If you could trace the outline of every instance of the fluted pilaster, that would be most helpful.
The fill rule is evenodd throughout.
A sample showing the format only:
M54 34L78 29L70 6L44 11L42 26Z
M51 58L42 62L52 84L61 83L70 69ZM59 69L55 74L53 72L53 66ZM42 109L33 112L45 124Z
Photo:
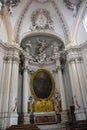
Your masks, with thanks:
M17 124L18 120L17 110L18 108L17 109L18 105L17 107L18 99L17 98L18 94L17 96L18 92L18 80L19 66L20 61L19 56L20 48L15 46L13 46L13 50L12 61L12 65L11 80L10 86L9 101L9 109L10 123L9 125Z
M77 120L81 120L84 119L82 120L86 119L86 115L84 109L84 104L82 92L81 85L82 84L81 77L80 77L82 73L81 71L79 62L76 61L79 61L81 58L79 54L78 49L74 48L72 48L68 53L67 58L69 69L71 83L73 95L73 98L72 98L74 102L75 108L75 115Z

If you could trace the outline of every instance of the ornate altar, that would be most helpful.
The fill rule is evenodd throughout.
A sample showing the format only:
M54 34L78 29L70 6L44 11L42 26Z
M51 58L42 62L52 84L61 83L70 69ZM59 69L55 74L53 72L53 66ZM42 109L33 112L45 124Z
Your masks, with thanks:
M57 121L57 119L55 111L55 106L53 101L52 98L54 94L55 90L55 84L54 79L50 72L44 69L40 69L38 70L34 73L32 75L30 80L30 84L31 92L33 96L34 100L32 106L32 110L34 114L34 119L36 124L41 124L52 123L56 123Z

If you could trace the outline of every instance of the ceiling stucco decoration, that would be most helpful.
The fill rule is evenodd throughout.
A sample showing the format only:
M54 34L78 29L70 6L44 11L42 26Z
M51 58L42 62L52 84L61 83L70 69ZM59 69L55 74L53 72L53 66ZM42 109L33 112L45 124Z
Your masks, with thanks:
M61 25L63 29L64 34L64 38L65 40L64 41L65 45L69 44L70 42L70 33L69 28L65 20L63 15L61 13L59 9L54 1L55 0L50 0L49 3L50 1L57 14L59 18ZM19 43L20 39L19 38L22 25L23 20L26 13L30 6L32 2L33 1L35 0L29 0L31 1L27 1L29 2L27 3L25 8L23 10L19 18L18 17L18 21L15 23L17 23L15 27L15 31L13 32L15 32L14 41L17 43Z
M69 10L73 11L73 16L76 16L81 5L84 0L63 0L65 4L65 5Z
M29 54L30 58L30 62L32 63L36 63L41 64L39 65L45 64L49 62L51 63L55 61L53 60L57 57L58 57L59 50L60 51L62 51L64 47L64 43L59 39L51 36L43 35L36 35L34 36L30 36L30 37L28 36L22 40L21 45L22 48Z
M53 31L54 30L53 25L53 20L51 18L50 12L49 11L45 9L39 9L41 8L37 9L32 13L31 18L31 24L32 22L31 28L30 26L31 31L36 30L40 31L43 30L49 30Z

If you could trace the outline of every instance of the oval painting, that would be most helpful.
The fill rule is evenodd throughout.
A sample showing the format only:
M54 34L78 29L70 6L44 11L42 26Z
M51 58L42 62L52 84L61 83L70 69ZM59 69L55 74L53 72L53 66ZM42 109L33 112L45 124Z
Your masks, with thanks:
M42 70L38 71L34 74L32 88L33 86L33 91L36 96L37 97L43 99L47 98L51 95L53 87L53 81L49 72L41 69Z

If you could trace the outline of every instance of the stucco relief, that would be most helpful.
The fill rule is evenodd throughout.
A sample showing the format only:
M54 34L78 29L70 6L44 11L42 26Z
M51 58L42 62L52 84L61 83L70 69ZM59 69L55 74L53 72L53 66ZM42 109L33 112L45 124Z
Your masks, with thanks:
M53 30L54 30L53 26L53 22L51 18L51 16L49 11L45 9L39 9L41 8L37 9L32 13L31 20L31 24L32 24L30 28L33 32L33 30L39 30L37 31L43 30L47 30L47 29L52 31Z
M29 56L30 62L41 64L41 65L46 63L49 62L53 62L55 58L57 58L59 51L63 50L64 46L63 42L59 39L53 38L51 37L53 36L45 36L41 35L37 35L35 36L27 37L22 41L21 46L28 54L29 52ZM26 49L27 47L27 51Z

